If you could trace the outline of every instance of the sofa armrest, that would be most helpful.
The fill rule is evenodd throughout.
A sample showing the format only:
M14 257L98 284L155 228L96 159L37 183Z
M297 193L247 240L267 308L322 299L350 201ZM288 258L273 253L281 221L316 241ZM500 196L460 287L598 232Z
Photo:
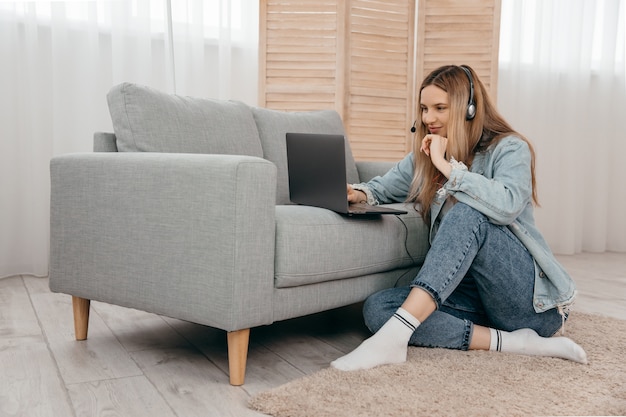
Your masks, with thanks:
M274 262L276 168L272 163L257 157L224 155L142 153L89 153L54 157L51 162L51 196L50 289L54 291L165 315L231 331L272 322Z
M396 164L396 162L378 161L357 161L356 165L359 176L360 182L366 182L377 176L381 176L384 174Z
M115 134L106 132L95 132L94 135L93 152L118 152Z

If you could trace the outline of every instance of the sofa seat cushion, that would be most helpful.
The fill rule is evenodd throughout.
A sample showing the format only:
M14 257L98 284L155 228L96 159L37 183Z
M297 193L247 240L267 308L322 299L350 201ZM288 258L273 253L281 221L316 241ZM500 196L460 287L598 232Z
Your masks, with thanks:
M384 215L361 217L349 217L324 209L309 206L287 205L276 206L275 284L276 288L285 288L349 278L383 272L422 263L428 249L428 228L420 216L412 207L402 204L391 204L410 212L404 216Z
M150 152L224 154L244 155L262 157L263 153L254 119L249 106L241 102L180 96L166 93L141 85L130 83L122 83L112 88L107 95L107 99L117 142L117 147L120 152Z
M345 135L343 123L338 113L333 110L327 110L291 112L254 107L252 110L257 126L264 157L277 166L277 187L276 204L290 204L288 177L288 168L286 150L286 133L290 132L297 133L313 133ZM348 142L346 139L346 178L349 183L356 183L360 182L356 165Z

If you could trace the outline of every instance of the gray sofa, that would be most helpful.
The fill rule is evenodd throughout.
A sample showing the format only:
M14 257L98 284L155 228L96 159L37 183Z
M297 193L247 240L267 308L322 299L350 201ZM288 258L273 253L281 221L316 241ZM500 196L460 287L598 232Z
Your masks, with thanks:
M94 152L59 156L51 159L51 227L49 283L52 291L73 295L74 317L77 340L86 339L90 299L164 315L225 330L228 342L230 382L234 385L243 385L250 328L360 302L374 292L413 277L428 250L427 229L420 217L409 205L407 215L351 218L323 209L291 204L289 200L285 139L286 131L344 134L343 124L336 111L284 112L248 106L242 103L171 95L143 86L127 83L113 87L107 97L115 133L95 133ZM355 162L346 141L348 181L362 182L386 171L392 163Z

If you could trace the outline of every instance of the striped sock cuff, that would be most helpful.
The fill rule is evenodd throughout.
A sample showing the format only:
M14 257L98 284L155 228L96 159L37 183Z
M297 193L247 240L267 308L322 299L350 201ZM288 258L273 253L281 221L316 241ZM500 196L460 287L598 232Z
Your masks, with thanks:
M498 352L502 351L502 334L500 330L496 329L490 328L491 337L490 346L490 350L493 351L498 351Z
M417 319L405 310L399 307L395 314L394 312L394 317L409 328L413 333L420 323Z

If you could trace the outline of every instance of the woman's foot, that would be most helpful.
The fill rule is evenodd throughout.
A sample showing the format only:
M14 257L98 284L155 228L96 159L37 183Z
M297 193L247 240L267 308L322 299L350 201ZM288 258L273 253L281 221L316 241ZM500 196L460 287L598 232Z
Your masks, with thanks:
M400 363L405 362L407 357L408 341L420 322L407 312L400 307L392 318L387 321L374 335L367 339L358 347L350 353L331 362L331 366L337 369L345 371L351 371L365 369L369 369L380 365Z
M587 355L583 348L567 337L541 337L533 329L525 328L511 332L507 332L499 330L491 329L491 343L490 350L494 350L519 354L539 356L556 357L574 361L579 363L588 364Z

